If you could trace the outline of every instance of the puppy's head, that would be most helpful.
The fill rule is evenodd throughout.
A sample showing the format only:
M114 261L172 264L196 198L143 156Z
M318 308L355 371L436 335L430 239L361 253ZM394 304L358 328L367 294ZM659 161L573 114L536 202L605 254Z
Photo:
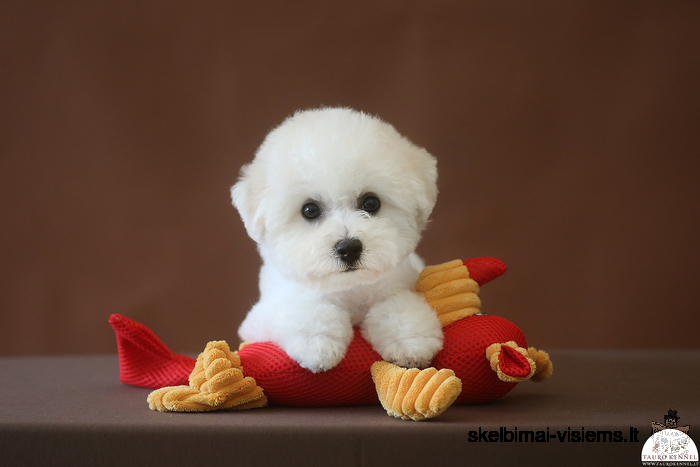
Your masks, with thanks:
M289 278L321 290L338 290L376 281L414 251L436 201L436 161L427 151L414 145L388 124L374 117L345 108L326 108L300 112L289 118L267 136L252 162L242 168L240 179L231 189L232 199L242 218L248 233L257 243L264 260Z

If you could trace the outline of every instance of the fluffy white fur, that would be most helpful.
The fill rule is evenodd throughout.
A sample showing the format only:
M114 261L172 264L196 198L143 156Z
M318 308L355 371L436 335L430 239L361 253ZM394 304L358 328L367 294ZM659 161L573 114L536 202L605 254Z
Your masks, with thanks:
M252 162L242 168L240 179L231 189L232 198L252 239L256 241L263 261L260 277L260 300L250 311L239 329L239 336L247 342L273 341L302 366L314 372L329 370L341 361L353 336L353 327L361 327L363 335L385 360L407 367L425 367L442 347L442 329L435 313L413 287L423 263L414 252L437 197L435 160L427 151L414 145L388 124L375 117L345 108L324 108L296 113L267 135ZM354 237L363 243L359 261L350 268L339 257L335 247L338 241ZM373 215L362 210L362 200L370 192L381 201L381 208ZM322 210L318 219L308 220L302 214L302 206L314 202Z

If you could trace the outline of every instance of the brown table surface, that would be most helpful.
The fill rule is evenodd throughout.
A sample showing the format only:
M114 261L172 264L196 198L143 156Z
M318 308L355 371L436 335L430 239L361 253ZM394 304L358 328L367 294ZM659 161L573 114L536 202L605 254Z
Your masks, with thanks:
M166 414L150 411L145 401L150 390L123 385L118 380L117 356L22 357L0 358L0 465L210 465L211 460L239 466L246 465L431 465L446 461L451 465L471 465L475 462L515 465L640 465L641 448L651 432L651 421L661 421L670 408L677 411L681 425L690 425L690 437L700 432L700 351L564 351L550 351L555 367L554 377L543 383L522 382L503 398L491 404L452 407L439 418L425 422L408 422L390 418L380 406L314 408L272 407L250 411L179 414ZM482 431L497 431L549 430L549 442L489 442ZM559 442L557 432L570 431L620 431L624 442ZM631 438L630 427L638 429L637 442ZM470 432L477 438L482 441L470 442Z

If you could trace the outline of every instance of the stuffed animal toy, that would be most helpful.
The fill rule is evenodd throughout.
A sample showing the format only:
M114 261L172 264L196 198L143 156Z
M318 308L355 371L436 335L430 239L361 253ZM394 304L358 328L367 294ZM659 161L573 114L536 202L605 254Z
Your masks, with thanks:
M327 372L313 373L301 367L272 342L242 344L238 352L232 352L225 341L211 341L197 359L173 353L145 326L118 315L111 315L110 321L117 335L120 364L120 379L123 383L157 389L148 396L151 410L184 412L265 407L270 402L280 405L314 406L361 405L381 403L389 415L402 419L423 420L438 416L454 403L461 404L489 402L506 394L519 382L529 379L536 382L546 380L552 373L553 367L547 353L528 346L522 331L511 322L500 317L480 313L479 287L505 272L505 263L493 258L475 258L465 261L458 260L424 268L415 287L436 312L443 326L444 344L428 369L406 369L383 361L357 330L344 358L337 366Z

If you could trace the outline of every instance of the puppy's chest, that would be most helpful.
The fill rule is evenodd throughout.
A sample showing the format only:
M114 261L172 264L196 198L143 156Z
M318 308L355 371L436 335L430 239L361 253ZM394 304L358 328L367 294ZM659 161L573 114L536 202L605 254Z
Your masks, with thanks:
M364 319L370 309L377 303L387 298L392 294L378 288L365 286L336 293L328 297L329 301L334 305L347 311L353 326L359 325Z

